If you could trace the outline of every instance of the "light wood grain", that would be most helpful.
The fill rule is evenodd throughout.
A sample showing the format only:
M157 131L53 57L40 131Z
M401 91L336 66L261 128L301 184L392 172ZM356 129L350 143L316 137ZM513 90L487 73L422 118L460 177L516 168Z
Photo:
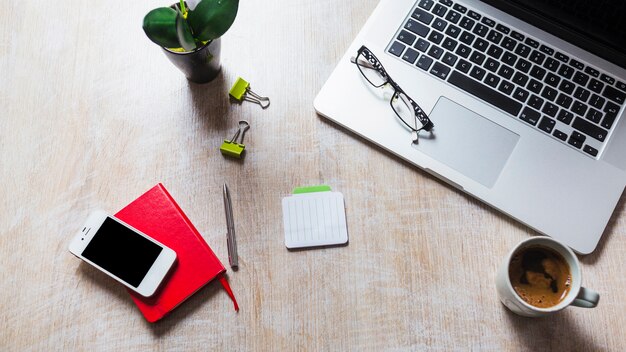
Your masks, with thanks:
M76 351L117 350L136 351L238 350L257 351L304 350L497 350L626 350L626 274L626 214L624 196L596 253L582 258L585 285L602 293L600 306L592 310L571 308L546 319L530 320L512 315L498 301L494 284L495 271L506 252L518 242L537 233L315 115L312 100L376 4L375 0L357 1L242 1L236 23L223 38L223 70L217 80L207 85L190 84L141 31L141 18L159 2L145 0L128 2L92 1L18 2L3 0L0 15L0 234L0 351ZM158 182L163 182L225 264L227 260L221 184L227 180L233 197L241 270L227 274L242 309L236 314L224 291L210 284L157 325L145 322L123 289L102 274L81 263L67 251L69 240L93 208L114 212ZM350 242L346 247L293 252L285 250L280 201L294 186L326 184L345 195ZM238 119L250 120L251 129L246 135L247 155L243 163L223 158L218 149L222 139L233 134ZM258 93L272 97L272 106L265 111L253 104L231 104L226 92L237 76L244 76Z

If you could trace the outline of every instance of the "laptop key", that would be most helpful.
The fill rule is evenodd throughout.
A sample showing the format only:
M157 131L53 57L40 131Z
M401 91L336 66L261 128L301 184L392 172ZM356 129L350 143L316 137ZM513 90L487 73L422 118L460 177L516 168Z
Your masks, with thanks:
M457 49L455 52L455 53L464 58L468 58L471 52L471 50L468 46L461 44Z
M509 52L505 52L503 55L501 60L506 64L510 66L513 66L517 60L518 59L517 56Z
M620 91L612 87L608 86L604 89L603 96L608 99L613 101L619 104L624 104L626 97L626 93Z
M495 44L499 44L503 37L504 37L502 33L498 32L497 31L492 29L489 33L486 39Z
M600 81L592 78L589 83L588 86L589 89L597 93L601 93L603 88L604 88L604 83L603 83Z
M585 86L589 80L589 76L586 74L581 72L577 72L574 76L573 81L574 79L574 82L580 85Z
M436 31L432 31L428 38L429 41L435 44L440 44L444 37L445 36L441 33Z
M461 59L457 62L456 69L464 73L470 72L469 71L472 65L468 61Z
M525 36L518 32L514 31L512 31L511 34L511 36L515 39L519 41L524 41L525 37Z
M435 29L439 31L443 32L448 23L445 20L438 18L434 20L431 26Z
M594 157L597 156L598 152L598 150L588 145L585 145L583 149L583 151L589 154Z
M447 35L453 38L457 38L461 32L461 29L458 27L454 25L449 25L445 32Z
M481 80L482 80L486 73L486 70L478 66L474 66L470 72L470 76L480 81Z
M560 110L558 116L557 115L557 120L569 126L575 116L570 112L565 110Z
M551 86L556 88L561 80L562 79L552 73L548 73L546 76L546 77L544 80L545 83Z
M600 123L601 120L603 115L602 114L601 112L593 108L589 108L589 109L586 116L587 119L595 123Z
M569 144L579 149L581 148L583 144L586 139L586 136L579 133L580 132L573 131L569 138L568 143Z
M444 51L443 49L437 46L433 45L432 45L428 52L428 55L436 59L439 59L442 55Z
M549 102L546 102L542 110L543 113L552 117L555 117L558 111L559 110L557 106Z
M570 94L574 91L575 87L575 86L572 82L567 80L563 80L559 86L559 90L568 94Z
M454 4L453 9L460 12L461 13L465 14L467 12L467 8L459 4Z
M491 73L489 73L485 79L485 83L490 86L494 88L496 88L500 80L500 78L495 75Z
M417 66L422 69L424 70L428 70L434 60L428 56L422 55L419 59L417 63Z
M534 93L539 94L540 94L543 87L543 84L540 82L532 78L528 84L527 88Z
M575 71L576 70L572 67L567 65L561 65L560 69L558 71L559 75L560 75L568 79L570 79L573 75Z
M620 108L618 105L614 104L611 102L607 102L607 103L604 109L605 115L604 119L602 121L601 126L607 129L611 128L617 116L617 114Z
M536 50L534 50L531 54L529 58L530 61L538 65L541 65L545 59L546 57L546 55Z
M412 64L416 61L419 54L418 52L410 48L408 48L402 57L402 59Z
M520 56L526 58L528 57L531 51L531 48L528 46L520 43L515 50L515 53Z
M493 44L492 44L487 51L487 55L488 55L498 60L503 53L505 51L500 47Z
M580 117L576 117L572 125L576 129L589 136L601 142L603 142L607 135L608 131L603 129L592 123L587 121Z
M539 129L549 134L551 134L556 124L556 121L548 117L544 116L538 126Z
M435 14L440 17L442 17L446 14L447 10L448 9L440 4L436 4L432 11Z
M439 0L440 3L444 4L444 5L449 7L452 6L453 3L452 0Z
M575 101L572 107L572 111L578 115L580 116L584 116L587 111L588 108L587 105L582 103L578 101Z
M463 17L459 24L461 27L469 31L470 30L472 29L475 23L475 21L467 17Z
M499 91L508 95L509 95L513 92L514 88L514 86L512 83L505 80L503 80L498 88Z
M509 34L510 32L510 28L505 26L501 24L497 24L495 29L504 34Z
M412 45L417 37L413 34L405 30L402 30L398 36L397 39L404 43L408 45Z
M498 75L499 75L504 78L509 79L513 76L514 72L514 69L506 65L502 65L498 71Z
M409 19L405 25L404 28L415 34L416 34L422 37L426 37L426 36L430 30L430 29L423 24L416 21L412 19Z
M435 62L435 63L430 71L430 73L443 80L445 80L450 71L450 68L438 62Z
M545 45L541 45L539 49L542 52L549 56L552 56L554 54L554 50L552 48L548 47Z
M525 59L520 58L515 66L515 68L525 73L528 73L532 65L529 61L523 60Z
M575 92L573 96L583 102L586 102L590 95L590 91L585 89L581 87L577 87Z
M518 87L515 91L513 95L514 98L519 101L523 103L524 102L529 98L527 97L531 94L529 92L523 89Z
M478 65L483 65L481 64L485 61L486 57L485 55L479 52L475 51L471 54L470 61Z
M595 94L593 94L590 99L588 103L592 106L598 109L602 109L603 106L606 101L606 99Z
M450 22L455 24L459 22L459 21L462 16L459 12L453 11L451 10L445 18Z
M520 72L516 72L513 78L513 82L520 86L524 87L528 81L529 79L530 78L526 75Z
M530 76L539 80L542 80L544 77L547 71L543 68L539 66L535 65L531 70L530 72Z
M450 75L448 81L451 84L466 92L479 98L491 104L512 115L517 116L522 108L522 104L521 104L501 93L460 73L453 71Z
M537 48L539 48L539 42L536 41L530 38L526 38L525 43L530 46L536 49Z
M599 71L591 67L586 67L584 72L594 77L599 77L600 74Z
M481 19L482 16L479 14L471 10L468 12L468 16L472 18L477 21Z
M485 17L484 16L480 22L490 27L495 27L496 22L493 20L489 18Z
M557 129L555 129L553 133L553 137L554 136L559 139L563 141L566 141L567 139L567 134Z
M539 110L540 110L544 102L545 101L541 98L535 95L532 95L528 101L528 105L533 108Z
M621 82L617 82L616 87L621 90L626 92L626 83L619 81Z
M585 66L580 62L572 58L570 61L570 65L579 70L583 70Z
M455 49L458 43L458 42L452 39L453 38L446 37L442 44L442 47L447 50L452 51Z
M500 63L495 60L489 57L484 65L485 68L490 71L495 73L500 65Z
M558 97L556 101L557 105L558 105L566 109L569 109L573 101L573 99L568 95L561 93Z
M471 45L475 38L475 35L472 34L464 30L459 39L462 42L468 45Z
M605 74L601 74L600 79L609 85L613 85L615 83L615 79Z
M427 25L429 25L432 21L434 17L433 15L419 8L416 8L413 12L411 16L413 18Z
M541 115L540 113L534 110L527 107L522 111L522 112L519 117L522 121L526 122L534 126L537 124Z
M559 66L560 65L558 61L552 58L549 58L544 62L543 67L553 72L556 72Z
M454 66L458 58L457 56L451 53L447 52L446 52L443 57L442 62L450 66Z
M479 23L478 25L477 23L472 32L482 37L485 37L487 34L489 30L489 27Z
M434 4L434 1L432 0L421 0L419 4L417 5L420 7L427 10L430 10Z
M430 45L430 43L429 42L425 40L420 38L413 47L422 52L425 52L428 48Z
M405 45L399 42L395 41L391 46L388 51L390 53L398 57L399 57L403 54L402 53L406 47Z
M501 44L503 48L504 48L510 51L513 51L517 44L517 43L514 39L510 37L507 37L503 39Z
M559 60L566 63L569 61L569 57L563 53L557 52L554 56Z

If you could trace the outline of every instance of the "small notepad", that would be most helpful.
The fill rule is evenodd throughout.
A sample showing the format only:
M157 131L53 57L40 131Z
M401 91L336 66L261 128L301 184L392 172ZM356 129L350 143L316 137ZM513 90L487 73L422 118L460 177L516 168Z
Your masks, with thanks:
M348 239L344 200L343 194L338 192L331 192L329 187L328 190L299 193L283 198L282 202L285 237L285 244L288 249L320 246L337 245L347 243Z

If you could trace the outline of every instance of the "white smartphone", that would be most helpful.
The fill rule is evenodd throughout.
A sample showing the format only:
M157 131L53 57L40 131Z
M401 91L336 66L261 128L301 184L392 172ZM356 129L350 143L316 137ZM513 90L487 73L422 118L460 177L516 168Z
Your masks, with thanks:
M176 261L176 253L171 249L149 237L124 222L101 211L96 211L90 215L85 224L70 243L69 249L71 253L102 271L144 297L149 297L154 294Z

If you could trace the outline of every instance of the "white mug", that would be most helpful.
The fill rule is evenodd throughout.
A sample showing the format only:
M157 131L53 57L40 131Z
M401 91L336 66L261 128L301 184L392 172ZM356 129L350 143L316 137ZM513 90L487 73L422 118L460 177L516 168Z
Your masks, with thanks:
M594 291L581 286L582 280L579 261L575 254L568 247L553 239L541 236L542 237L533 237L523 241L510 251L499 269L496 279L496 285L500 300L505 306L515 313L523 316L532 317L539 317L548 315L559 311L570 305L588 308L593 308L597 306L600 297L598 293ZM515 254L523 249L532 246L539 246L546 247L555 251L563 257L569 266L571 278L571 286L569 292L565 298L555 306L544 308L535 307L526 302L518 296L511 283L509 275L509 268L511 260Z

